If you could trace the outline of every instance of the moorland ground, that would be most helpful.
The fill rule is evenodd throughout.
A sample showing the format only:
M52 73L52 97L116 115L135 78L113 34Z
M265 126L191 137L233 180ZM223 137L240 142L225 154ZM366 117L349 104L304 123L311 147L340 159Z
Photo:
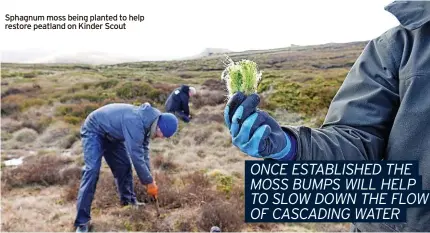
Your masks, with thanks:
M75 215L75 201L83 162L79 131L82 122L91 111L105 104L116 102L139 104L147 102L163 110L163 104L170 92L181 84L196 86L199 94L191 99L191 111L194 118L190 124L181 123L178 133L170 139L152 141L150 147L150 154L154 175L160 188L160 201L161 217L156 217L154 206L135 176L135 186L138 199L148 202L145 208L137 210L120 206L110 170L104 161L93 204L92 217L95 231L208 231L212 225L218 225L225 231L348 231L349 224L310 223L266 224L244 224L243 181L244 161L251 158L243 154L233 145L223 121L223 111L226 101L226 89L220 78L224 65L222 56L211 56L200 59L173 61L123 63L115 65L40 64L1 64L1 138L2 182L1 219L3 231L73 231L73 222ZM246 52L228 54L233 60L248 59L255 61L263 72L263 79L259 86L259 92L262 98L260 108L266 110L282 124L320 127L331 100L364 47L366 42L357 42ZM23 164L17 167L4 166L4 161L14 158L23 158Z

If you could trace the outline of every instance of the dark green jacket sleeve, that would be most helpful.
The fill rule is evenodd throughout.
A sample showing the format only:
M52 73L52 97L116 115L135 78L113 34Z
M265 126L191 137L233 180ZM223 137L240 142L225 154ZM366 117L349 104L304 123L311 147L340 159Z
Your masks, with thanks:
M319 128L313 129L306 127L284 127L285 131L293 134L297 138L298 148L296 160L362 160L377 161L384 158L384 150L392 124L400 102L398 88L398 68L399 52L396 48L395 41L390 41L390 37L385 34L369 42L351 69L342 85L332 101L323 125Z

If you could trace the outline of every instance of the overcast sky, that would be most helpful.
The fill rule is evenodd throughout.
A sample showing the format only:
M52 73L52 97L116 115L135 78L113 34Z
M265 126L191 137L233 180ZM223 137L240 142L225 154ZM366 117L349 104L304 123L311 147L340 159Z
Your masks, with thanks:
M307 45L335 42L346 42L368 40L378 36L390 28L398 25L397 19L385 10L384 6L392 2L387 0L356 0L352 1L316 0L312 1L272 0L253 1L249 0L202 0L98 1L70 0L66 1L50 0L6 0L1 2L2 25L1 50L15 50L36 49L51 50L62 53L69 53L94 51L137 56L152 60L177 58L195 55L209 47L222 48L237 51L286 47L292 44ZM5 14L30 15L65 15L124 14L145 15L145 21L140 23L127 22L127 30L98 31L82 30L34 31L4 30Z

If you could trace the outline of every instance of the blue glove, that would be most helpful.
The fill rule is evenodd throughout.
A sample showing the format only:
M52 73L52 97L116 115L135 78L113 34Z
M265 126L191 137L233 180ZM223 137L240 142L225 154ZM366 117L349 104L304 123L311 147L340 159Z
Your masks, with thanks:
M296 151L296 141L294 137L285 133L276 121L266 112L257 109L260 99L258 95L254 94L247 96L240 92L236 92L232 97L227 104L224 111L224 119L232 137L232 143L243 152L253 157L259 158L272 159L283 161L289 161L294 159Z

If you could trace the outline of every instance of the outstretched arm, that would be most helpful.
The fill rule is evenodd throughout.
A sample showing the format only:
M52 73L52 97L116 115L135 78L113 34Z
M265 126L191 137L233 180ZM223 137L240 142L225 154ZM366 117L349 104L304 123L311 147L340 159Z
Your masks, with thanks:
M317 130L305 126L297 127L291 127L287 126L280 128L279 124L270 116L266 112L257 110L259 99L257 95L251 95L245 98L242 93L237 93L228 103L224 113L226 123L230 130L232 137L233 144L249 155L261 158L269 158L279 160L382 160L387 138L400 102L398 91L398 80L397 75L399 54L394 55L391 51L396 44L384 36L371 41L366 47L351 69L331 104L323 126Z
M150 184L153 182L153 178L151 174L145 158L145 149L144 145L145 137L145 133L143 129L143 123L139 116L136 115L124 116L123 127L123 132L125 140L125 144L126 148L130 155L133 165L140 180L143 185Z
M398 68L396 61L400 58L392 57L391 48L386 38L378 38L368 44L353 66L332 102L324 123L320 129L312 129L305 127L293 128L289 126L284 128L287 132L291 132L298 140L297 160L366 160L377 161L383 159L386 142L400 102L398 91L398 79L396 75Z
M151 171L151 167L149 153L149 137L145 137L143 144L143 155L145 162L146 165L149 171Z

